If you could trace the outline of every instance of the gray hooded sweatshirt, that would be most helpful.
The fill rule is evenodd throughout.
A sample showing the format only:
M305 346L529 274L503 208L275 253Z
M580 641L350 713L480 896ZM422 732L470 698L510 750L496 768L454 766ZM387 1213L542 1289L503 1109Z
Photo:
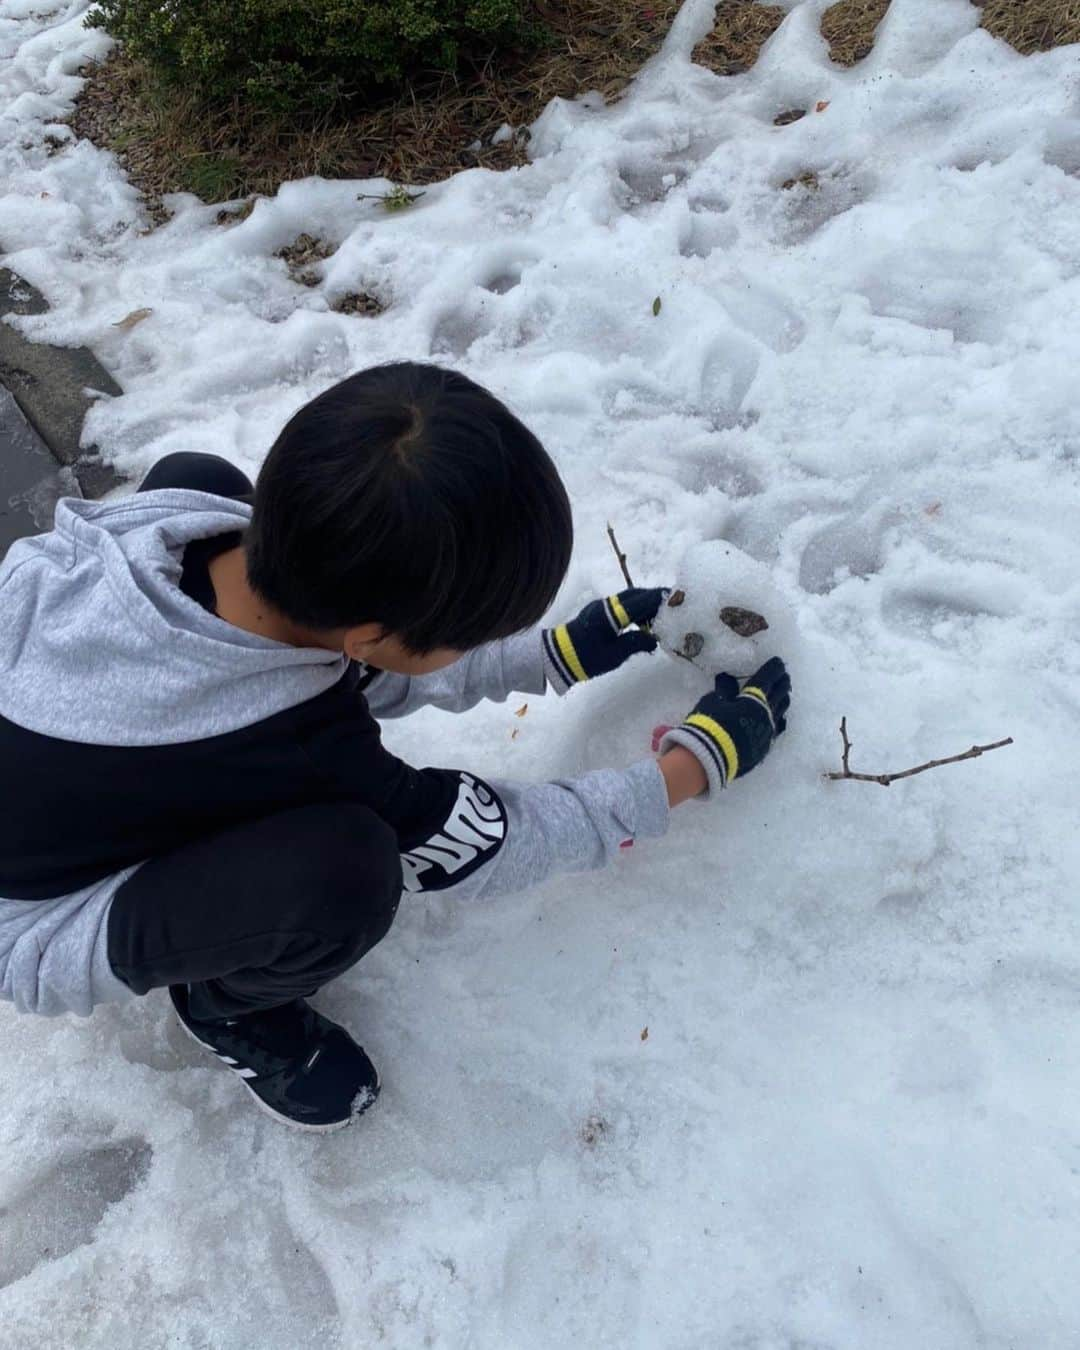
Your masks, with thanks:
M326 650L285 645L231 626L179 589L186 545L247 526L252 510L244 503L199 492L169 488L103 503L61 499L52 531L14 544L0 567L0 743L3 747L2 813L11 824L0 832L0 898L0 941L0 994L23 1012L88 1014L96 1003L134 996L109 967L106 942L109 907L118 887L147 859L113 851L107 864L93 850L94 829L123 844L125 821L110 802L110 784L132 757L116 757L116 750L171 746L188 755L193 743L254 727L335 687L350 671L347 659ZM493 843L452 826L478 779L457 770L418 771L453 776L458 815L430 822L430 837L401 837L406 890L420 893L435 889L465 901L517 891L558 872L601 868L627 839L662 835L669 815L665 784L654 759L643 760L622 771L599 771L539 785L496 781L478 789L490 818L490 790L502 808ZM376 718L399 717L427 704L459 712L484 699L503 701L512 691L539 694L546 688L539 631L478 648L444 671L416 679L371 671L356 696ZM81 859L66 872L69 822L79 820ZM82 776L47 769L74 761ZM380 749L381 759L417 775ZM80 882L57 894L65 875Z

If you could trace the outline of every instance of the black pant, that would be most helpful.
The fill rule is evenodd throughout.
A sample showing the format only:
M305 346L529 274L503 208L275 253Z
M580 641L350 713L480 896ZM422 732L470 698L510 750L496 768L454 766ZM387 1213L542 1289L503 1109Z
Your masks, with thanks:
M191 1014L204 1019L233 1017L307 996L351 966L383 938L391 926L403 888L397 834L366 807L351 802L329 802L299 807L221 831L148 861L117 890L108 917L108 956L114 973L138 995L169 984L189 983Z
M180 982L191 985L190 1009L195 1018L231 1018L308 995L358 961L390 929L403 887L396 832L364 806L346 800L305 805L222 830L148 861L119 888L108 913L108 953L113 972L136 993ZM180 486L232 496L251 490L242 472L214 456L176 453L155 464L139 490Z
M253 485L241 470L219 456L196 452L174 452L155 463L140 484L139 492L170 488L189 489L229 497L243 497L253 492Z

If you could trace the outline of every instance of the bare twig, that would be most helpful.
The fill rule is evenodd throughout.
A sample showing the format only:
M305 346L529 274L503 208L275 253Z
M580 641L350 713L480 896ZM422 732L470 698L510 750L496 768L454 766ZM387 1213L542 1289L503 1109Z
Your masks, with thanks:
M622 552L617 541L613 527L610 522L607 525L607 533L612 546L615 553L627 585L630 588L634 588L634 583L630 575L627 565L626 553Z
M900 772L881 774L869 774L854 772L850 769L849 760L852 744L847 734L846 717L842 717L840 729L843 747L842 758L842 771L825 773L824 778L831 780L843 780L847 779L877 783L887 787L893 782L944 765L976 758L987 752L1013 744L1013 738L1009 737L987 745L977 745L960 754L930 761Z
M626 554L620 548L612 525L608 521L607 528L607 533L628 588L634 589L634 583L628 570ZM649 635L653 632L652 625L648 622L642 621L637 626ZM675 654L682 656L693 663L692 658L680 651Z

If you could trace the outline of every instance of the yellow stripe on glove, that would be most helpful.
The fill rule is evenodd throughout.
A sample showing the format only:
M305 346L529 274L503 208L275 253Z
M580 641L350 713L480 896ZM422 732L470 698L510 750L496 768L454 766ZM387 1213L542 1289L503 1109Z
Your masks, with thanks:
M730 782L736 778L739 766L739 757L734 741L726 729L706 714L695 712L686 717L686 723L697 727L703 731L717 744L723 755L727 771L727 781Z
M560 625L554 631L554 636L559 652L576 679L580 681L586 681L588 677L579 659L571 639L566 625Z
M608 602L615 617L621 629L625 629L633 622L624 607L618 595L613 595L608 598Z

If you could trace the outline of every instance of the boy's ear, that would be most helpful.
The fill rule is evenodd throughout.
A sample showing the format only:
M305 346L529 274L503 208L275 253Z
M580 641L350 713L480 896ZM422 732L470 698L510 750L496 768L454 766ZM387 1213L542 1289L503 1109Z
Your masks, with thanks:
M373 648L379 644L385 636L385 631L380 624L372 622L356 626L346 631L343 647L345 656L357 661L366 661L370 655Z

